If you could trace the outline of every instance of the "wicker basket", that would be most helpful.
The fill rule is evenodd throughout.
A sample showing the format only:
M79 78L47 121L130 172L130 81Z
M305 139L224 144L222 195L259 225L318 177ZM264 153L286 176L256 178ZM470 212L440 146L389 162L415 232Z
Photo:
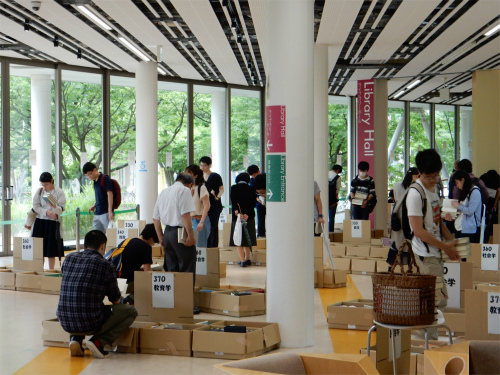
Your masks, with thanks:
M372 275L373 293L373 309L375 321L386 324L405 325L431 325L435 320L435 294L436 276L430 275L421 275L413 254L410 243L407 243L400 248L391 272L376 273ZM395 274L394 270L399 261L400 255L406 245L410 254L409 272L406 272L402 266L402 274ZM413 264L417 269L417 273L412 273Z

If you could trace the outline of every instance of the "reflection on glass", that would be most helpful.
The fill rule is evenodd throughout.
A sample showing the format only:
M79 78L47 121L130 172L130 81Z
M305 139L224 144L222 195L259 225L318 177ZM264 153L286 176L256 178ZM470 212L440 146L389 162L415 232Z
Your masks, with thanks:
M450 105L435 105L435 138L436 150L441 154L443 163L443 168L441 172L441 176L444 181L448 180L450 174L453 169L453 165L455 158L455 126L454 107Z
M390 190L395 183L403 180L405 173L404 141L405 131L404 132L405 126L404 103L390 100L388 110L388 186Z
M328 158L329 170L334 164L339 164L343 167L342 189L338 197L345 198L347 194L347 189L349 185L349 181L347 181L348 159L348 143L349 109L350 103L349 98L333 96L329 96L328 114L329 134L328 144L329 148L329 160Z
M410 166L415 165L415 157L418 151L430 148L431 131L430 118L430 104L412 103L410 105L410 123L409 127L410 135L409 133L410 149Z

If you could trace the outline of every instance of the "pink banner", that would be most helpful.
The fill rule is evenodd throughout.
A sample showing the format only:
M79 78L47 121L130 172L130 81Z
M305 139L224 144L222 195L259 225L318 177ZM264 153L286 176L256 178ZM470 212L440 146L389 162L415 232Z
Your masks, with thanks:
M266 106L266 124L265 128L266 136L266 153L286 153L286 110L285 106L275 105L273 106Z
M357 163L364 161L368 162L370 166L370 170L369 174L373 176L374 164L374 93L374 79L368 80L358 80L357 87Z

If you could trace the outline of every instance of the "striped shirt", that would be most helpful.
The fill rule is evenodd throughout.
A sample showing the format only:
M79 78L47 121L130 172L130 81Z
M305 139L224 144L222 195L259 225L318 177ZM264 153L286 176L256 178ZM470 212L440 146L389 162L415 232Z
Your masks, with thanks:
M118 301L121 295L117 283L116 269L112 263L104 259L100 253L94 250L87 249L82 252L75 252L68 255L62 266L62 279L60 295L57 311L57 316L64 330L73 333L93 331L101 327L104 322L109 318L106 314L103 300L106 295L110 301Z

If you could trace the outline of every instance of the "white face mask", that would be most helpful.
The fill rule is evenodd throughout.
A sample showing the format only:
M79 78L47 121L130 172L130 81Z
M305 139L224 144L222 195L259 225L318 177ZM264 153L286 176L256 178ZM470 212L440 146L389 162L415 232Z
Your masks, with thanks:
M367 174L366 172L361 172L360 170L359 175L360 178L364 178L368 175Z

